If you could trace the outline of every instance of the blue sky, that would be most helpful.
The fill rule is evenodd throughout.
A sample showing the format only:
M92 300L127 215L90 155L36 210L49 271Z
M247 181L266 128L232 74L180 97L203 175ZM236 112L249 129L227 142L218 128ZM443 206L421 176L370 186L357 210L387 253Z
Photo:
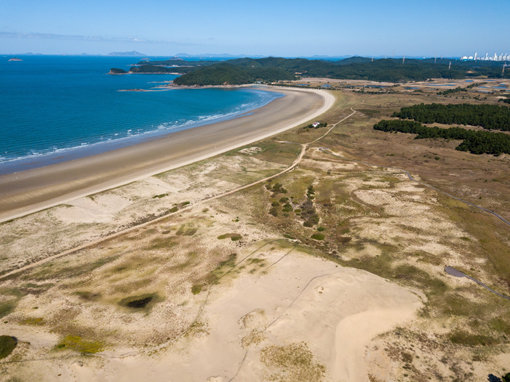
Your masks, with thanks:
M241 0L181 0L175 1L143 0L103 1L91 0L0 0L0 53L37 52L51 54L104 54L114 51L138 50L148 55L157 55L221 53L256 55L301 56L324 55L336 56L349 55L382 56L459 56L477 51L481 54L499 52L510 52L510 0L441 0L367 0L363 1L325 0L308 1L268 0L245 1Z

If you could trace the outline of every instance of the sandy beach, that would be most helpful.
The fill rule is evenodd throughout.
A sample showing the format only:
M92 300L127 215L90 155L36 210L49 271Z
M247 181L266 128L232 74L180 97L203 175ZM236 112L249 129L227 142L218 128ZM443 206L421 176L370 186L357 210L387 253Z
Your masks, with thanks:
M88 157L39 168L6 175L0 176L0 222L31 213L86 195L122 185L155 174L208 158L267 137L299 125L324 113L334 102L334 96L324 91L314 90L278 88L273 90L286 95L265 106L238 118L174 133L158 139Z

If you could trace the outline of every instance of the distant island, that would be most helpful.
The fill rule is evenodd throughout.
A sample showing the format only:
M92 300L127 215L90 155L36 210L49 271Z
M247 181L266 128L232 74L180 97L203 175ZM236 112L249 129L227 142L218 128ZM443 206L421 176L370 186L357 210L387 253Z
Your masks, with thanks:
M147 56L146 54L136 51L129 51L125 52L112 52L107 55L112 56L116 56L133 57L140 57Z
M234 59L223 61L187 61L175 58L163 61L142 61L130 68L129 73L154 73L181 74L173 83L177 85L235 85L259 82L266 83L310 77L391 82L423 81L434 78L456 79L469 77L500 78L510 78L510 71L503 72L501 63L488 61L464 61L456 59L394 59L374 59L363 57L353 57L337 60L329 60L291 59L271 57L257 59L247 58Z
M124 70L125 69L115 68L111 68L109 73L107 74L113 75L128 74L128 71Z

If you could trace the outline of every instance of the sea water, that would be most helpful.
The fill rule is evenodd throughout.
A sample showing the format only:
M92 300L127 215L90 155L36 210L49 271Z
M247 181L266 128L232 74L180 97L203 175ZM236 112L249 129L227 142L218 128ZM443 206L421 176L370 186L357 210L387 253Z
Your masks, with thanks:
M121 75L107 75L111 67L126 69L137 62L138 58L116 57L69 56L29 56L17 56L24 61L7 61L13 56L0 56L0 174L37 167L94 154L126 146L174 132L234 117L267 104L281 95L256 89L175 89L162 91L156 88L173 79L176 75L141 74ZM152 91L121 91L130 89L139 89Z

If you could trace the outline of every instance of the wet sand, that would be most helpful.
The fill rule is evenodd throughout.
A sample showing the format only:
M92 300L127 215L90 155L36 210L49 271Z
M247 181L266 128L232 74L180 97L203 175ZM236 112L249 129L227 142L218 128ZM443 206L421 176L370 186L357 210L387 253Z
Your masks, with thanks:
M326 91L278 88L274 90L285 95L267 105L239 118L178 132L150 141L88 157L21 172L0 176L0 222L38 211L80 197L125 184L152 175L214 156L273 135L301 124L322 114L334 103L334 97Z

